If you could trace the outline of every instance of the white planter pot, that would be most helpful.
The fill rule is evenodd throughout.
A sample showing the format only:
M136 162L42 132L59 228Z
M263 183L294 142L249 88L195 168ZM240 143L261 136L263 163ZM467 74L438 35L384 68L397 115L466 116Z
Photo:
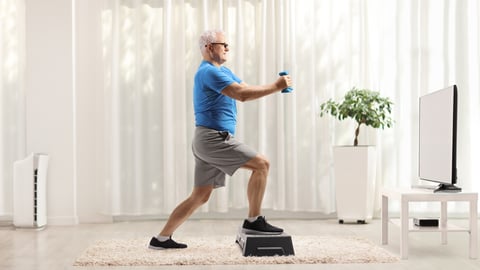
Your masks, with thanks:
M364 223L372 219L374 200L376 168L375 146L338 146L334 148L334 167L336 191L336 196L337 216L340 224L346 221L353 221L359 223Z

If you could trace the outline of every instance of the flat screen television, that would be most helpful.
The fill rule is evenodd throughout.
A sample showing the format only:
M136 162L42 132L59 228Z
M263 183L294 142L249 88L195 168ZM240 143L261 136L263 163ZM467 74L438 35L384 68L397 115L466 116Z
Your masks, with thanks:
M433 192L460 192L462 189L454 185L457 183L457 161L456 157L457 153L457 118L458 96L456 84L446 88L424 95L419 98L419 132L418 173L421 180L438 183L438 185Z

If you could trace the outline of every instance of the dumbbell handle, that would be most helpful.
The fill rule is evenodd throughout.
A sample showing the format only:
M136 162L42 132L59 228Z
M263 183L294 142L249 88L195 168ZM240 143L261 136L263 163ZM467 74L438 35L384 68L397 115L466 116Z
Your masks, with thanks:
M284 89L280 92L285 93L289 93L293 91L293 88L292 87L288 87ZM281 71L279 74L279 76L283 76L288 75L288 72L286 71Z

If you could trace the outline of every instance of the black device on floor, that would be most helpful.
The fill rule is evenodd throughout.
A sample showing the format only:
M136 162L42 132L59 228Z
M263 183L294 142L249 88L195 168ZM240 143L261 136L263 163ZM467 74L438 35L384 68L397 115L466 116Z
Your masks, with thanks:
M432 218L414 218L414 225L424 227L438 227L439 223L438 219Z
M294 255L294 250L292 242L291 236L284 233L277 235L266 235L246 234L240 230L237 236L236 241L242 250L243 256L276 256L274 255L283 256Z

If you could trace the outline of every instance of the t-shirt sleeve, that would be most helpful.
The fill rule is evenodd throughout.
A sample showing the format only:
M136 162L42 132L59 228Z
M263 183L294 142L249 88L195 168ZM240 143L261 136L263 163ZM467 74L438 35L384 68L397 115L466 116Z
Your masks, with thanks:
M215 69L209 69L207 72L206 76L207 80L205 82L207 87L208 87L218 93L221 93L222 90L228 86L235 82L240 83L241 81L237 76L233 74L230 70L226 69L219 69L213 68Z

